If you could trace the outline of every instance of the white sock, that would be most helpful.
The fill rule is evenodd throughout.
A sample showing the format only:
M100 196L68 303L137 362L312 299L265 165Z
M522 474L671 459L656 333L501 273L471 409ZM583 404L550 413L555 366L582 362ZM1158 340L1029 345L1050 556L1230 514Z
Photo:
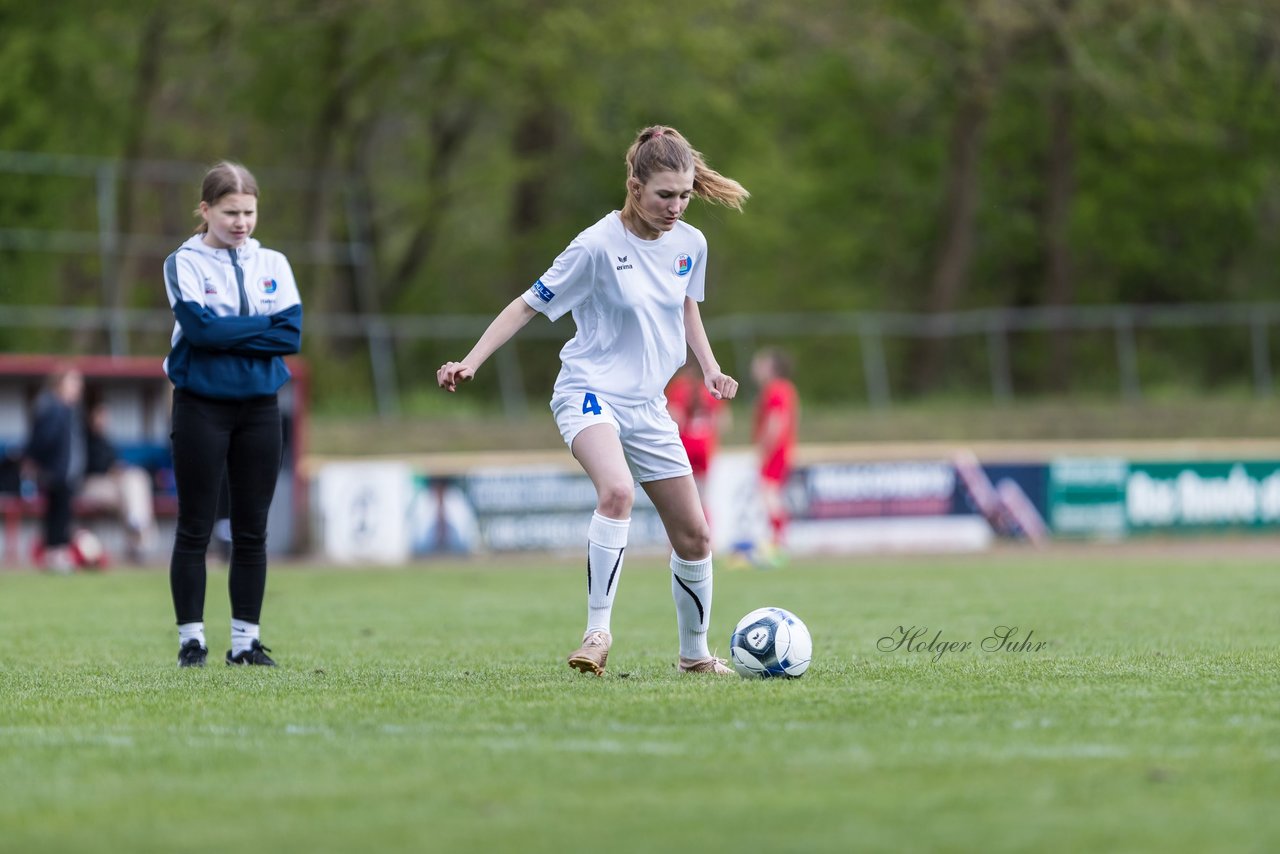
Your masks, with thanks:
M631 519L619 520L604 517L597 512L593 514L588 531L588 606L587 633L598 630L609 632L612 607L618 587Z
M710 555L700 561L688 562L673 553L670 562L672 573L672 595L676 606L680 645L680 656L687 659L704 659L711 656L706 642L712 603L712 559Z
M193 639L197 640L202 648L207 648L204 632L204 626L203 622L193 622L178 625L178 629L180 642L180 646L184 644L189 640Z
M249 649L253 640L259 640L259 625L239 620L231 619L231 649L233 656Z

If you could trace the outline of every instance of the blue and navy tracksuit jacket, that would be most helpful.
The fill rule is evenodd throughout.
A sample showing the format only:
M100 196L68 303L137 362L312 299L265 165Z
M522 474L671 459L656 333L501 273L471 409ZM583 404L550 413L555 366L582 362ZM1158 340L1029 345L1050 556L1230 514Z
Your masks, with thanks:
M204 244L201 234L196 234L165 260L164 271L166 290L176 321L165 369L174 386L208 398L237 400L274 394L291 377L282 356L299 352L301 342L302 309L295 279L285 255L263 247L252 237L237 249L215 249Z

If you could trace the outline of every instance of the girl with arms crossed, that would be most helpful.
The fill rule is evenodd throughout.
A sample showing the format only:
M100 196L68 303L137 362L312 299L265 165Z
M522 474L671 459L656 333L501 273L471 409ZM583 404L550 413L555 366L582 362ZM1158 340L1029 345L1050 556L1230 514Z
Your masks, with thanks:
M538 281L500 313L463 361L445 363L438 371L438 385L451 392L473 377L483 362L539 312L554 321L571 311L578 331L561 351L562 365L550 403L563 439L596 488L597 506L588 528L588 622L582 645L567 658L571 668L602 676L611 644L610 617L626 546L636 481L640 483L656 507L672 545L672 594L677 610L681 672L733 674L707 647L712 595L710 535L686 453L663 397L663 388L691 349L701 366L707 387L717 399L733 399L739 384L720 369L709 344L697 305L704 298L707 243L701 232L680 220L692 196L740 210L749 194L740 184L711 170L697 151L674 129L658 125L643 130L627 152L626 204L579 234Z
M254 177L241 165L224 161L209 171L203 182L199 213L203 221L197 233L166 259L164 271L166 290L176 321L165 369L175 388L171 435L178 504L178 521L169 577L179 632L179 667L204 666L207 654L203 621L207 552L224 472L229 483L232 544L229 579L232 619L227 664L275 666L259 638L259 618L265 591L267 519L281 463L283 432L276 391L291 378L282 356L300 351L302 311L298 290L287 258L250 237L256 225L258 188Z

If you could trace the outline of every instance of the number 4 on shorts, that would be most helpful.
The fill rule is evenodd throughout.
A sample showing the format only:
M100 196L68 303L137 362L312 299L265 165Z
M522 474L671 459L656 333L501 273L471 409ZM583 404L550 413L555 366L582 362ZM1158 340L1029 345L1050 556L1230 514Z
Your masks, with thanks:
M589 392L584 395L582 409L582 413L587 414L600 415L602 410L594 393Z

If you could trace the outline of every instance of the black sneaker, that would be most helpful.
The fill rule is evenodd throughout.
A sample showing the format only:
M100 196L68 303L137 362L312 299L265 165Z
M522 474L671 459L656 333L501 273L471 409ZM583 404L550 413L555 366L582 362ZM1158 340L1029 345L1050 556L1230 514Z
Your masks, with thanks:
M226 655L226 664L231 665L241 665L276 666L276 662L266 654L271 650L263 646L258 639L253 639L250 648L235 655L229 650Z
M205 667L208 652L207 648L202 646L199 641L193 638L183 643L180 648L178 655L178 667Z

